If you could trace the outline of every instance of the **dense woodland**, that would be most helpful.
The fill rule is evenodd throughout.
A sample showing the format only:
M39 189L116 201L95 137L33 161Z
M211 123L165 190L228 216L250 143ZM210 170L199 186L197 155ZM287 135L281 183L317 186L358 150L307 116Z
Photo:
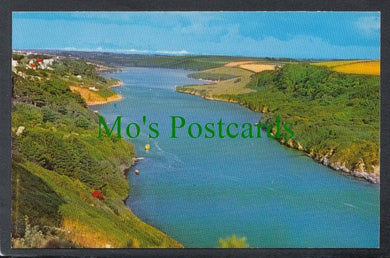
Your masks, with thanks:
M379 167L380 105L380 76L344 74L332 71L328 68L323 66L315 66L305 63L297 64L287 64L273 71L266 71L253 75L251 82L246 86L257 90L256 92L238 95L225 95L220 97L226 99L235 100L253 110L265 113L261 122L274 120L276 115L280 116L284 122L292 122L295 135L287 145L304 150L318 160L325 157L332 163L337 163L351 170L359 171L374 172L374 167Z

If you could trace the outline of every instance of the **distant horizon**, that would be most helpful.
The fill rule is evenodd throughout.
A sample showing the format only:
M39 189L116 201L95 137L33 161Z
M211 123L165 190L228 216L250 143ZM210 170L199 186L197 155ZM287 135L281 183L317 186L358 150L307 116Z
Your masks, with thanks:
M380 59L380 12L246 12L239 11L235 12L12 12L12 48L17 49L54 49L64 51L104 52L130 54L175 55L204 55L258 57L329 60L334 59Z
M38 52L52 51L67 52L93 53L110 54L133 55L156 56L183 56L181 57L188 56L207 56L230 57L242 58L265 59L281 59L302 60L358 60L380 60L380 58L376 59L372 58L373 59L355 58L302 58L280 57L257 56L229 55L207 54L201 55L203 54L164 54L142 53L137 53L115 52L104 51L92 50L79 50L51 49L47 49L41 48L43 49L12 49L12 51L21 51L28 52L26 51L33 52L35 51Z

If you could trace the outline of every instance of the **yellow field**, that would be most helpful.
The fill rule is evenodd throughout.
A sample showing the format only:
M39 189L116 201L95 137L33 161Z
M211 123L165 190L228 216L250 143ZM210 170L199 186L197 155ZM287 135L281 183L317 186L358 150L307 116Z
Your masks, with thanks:
M268 70L274 70L276 65L274 64L269 64L259 63L255 61L237 61L235 62L231 62L226 64L225 67L237 67L251 71L256 72L260 72Z
M380 75L380 62L378 61L372 61L368 62L364 62L356 63L345 65L334 67L333 70L344 73L360 74L375 75Z
M74 92L78 92L88 105L97 105L104 104L110 102L116 101L121 99L123 98L119 95L115 95L105 98L101 96L95 92L90 90L86 88L74 86L70 86L71 91Z
M329 67L333 70L342 73L357 74L376 75L380 75L380 61L378 60L350 60L346 61L333 61L325 62L313 63L313 65L321 65Z
M328 61L315 63L311 63L314 65L323 66L332 67L344 65L356 63L362 62L365 60L343 60L341 61Z
M241 68L255 72L260 72L269 70L273 70L275 69L275 65L267 64L244 64L239 66Z

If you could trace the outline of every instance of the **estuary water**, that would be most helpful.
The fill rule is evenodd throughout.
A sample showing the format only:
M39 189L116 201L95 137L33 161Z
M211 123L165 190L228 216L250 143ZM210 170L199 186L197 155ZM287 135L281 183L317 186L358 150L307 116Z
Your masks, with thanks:
M145 222L158 228L187 247L197 247L210 248L218 246L218 239L234 235L245 238L250 247L269 248L289 248L308 247L339 248L353 247L358 248L379 246L379 186L343 175L315 162L298 151L284 147L274 140L267 138L264 131L262 138L245 139L238 137L234 139L214 137L209 139L202 137L193 140L188 134L187 127L190 123L196 122L203 126L207 123L216 123L221 119L226 123L256 123L262 115L236 104L207 100L194 96L175 92L175 86L204 83L187 77L189 71L157 68L129 68L121 72L105 75L123 80L123 87L112 88L124 97L121 101L93 107L112 125L117 116L122 116L122 133L124 137L127 123L134 122L140 125L140 135L135 139L126 139L134 144L138 157L145 157L129 172L130 194L127 204L135 214ZM187 126L177 130L177 139L171 138L171 116L182 116ZM158 123L159 138L148 139L149 123ZM152 148L146 152L144 147L148 142ZM140 170L140 175L135 175L135 169ZM142 116L146 116L145 125Z

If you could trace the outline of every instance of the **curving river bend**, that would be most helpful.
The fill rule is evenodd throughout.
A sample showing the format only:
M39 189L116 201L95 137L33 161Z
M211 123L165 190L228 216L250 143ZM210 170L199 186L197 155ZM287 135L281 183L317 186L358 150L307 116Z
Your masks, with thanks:
M136 139L129 140L135 145L138 157L146 157L129 172L130 196L126 203L136 215L144 221L160 229L187 247L217 247L219 238L235 234L239 237L245 236L250 247L280 248L317 247L363 248L379 246L379 186L342 175L304 156L301 152L284 147L275 141L266 137L259 139L226 138L194 139L190 138L185 130L179 131L177 139L170 139L171 116L177 115L185 118L187 123L197 122L203 125L209 122L217 122L222 118L225 123L235 122L239 124L247 122L256 123L262 115L235 104L205 100L198 97L175 92L175 86L202 82L186 77L190 71L153 68L129 68L122 72L106 75L123 80L123 86L113 89L123 96L123 101L92 107L105 117L112 124L119 115L123 116L122 124L126 125L132 121L141 125L143 116L147 117L146 124L157 121L160 135L157 139L148 139L146 127L141 126L141 135ZM144 149L145 143L150 143L151 148L148 153ZM139 176L134 174L135 168L141 172Z

